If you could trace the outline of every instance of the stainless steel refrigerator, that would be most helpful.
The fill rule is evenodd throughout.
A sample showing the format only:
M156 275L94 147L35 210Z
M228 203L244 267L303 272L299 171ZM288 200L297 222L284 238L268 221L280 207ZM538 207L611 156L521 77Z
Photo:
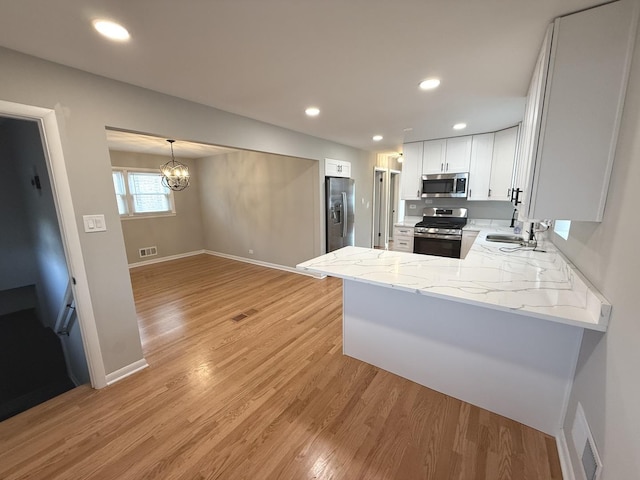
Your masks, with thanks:
M355 181L349 178L331 177L326 177L325 181L326 215L326 245L327 253L345 246L354 245Z

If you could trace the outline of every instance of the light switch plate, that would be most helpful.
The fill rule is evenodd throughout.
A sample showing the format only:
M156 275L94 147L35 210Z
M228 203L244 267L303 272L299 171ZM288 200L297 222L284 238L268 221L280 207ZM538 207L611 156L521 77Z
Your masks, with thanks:
M84 215L83 218L84 228L85 232L90 233L104 231L106 231L106 224L104 214L98 215Z

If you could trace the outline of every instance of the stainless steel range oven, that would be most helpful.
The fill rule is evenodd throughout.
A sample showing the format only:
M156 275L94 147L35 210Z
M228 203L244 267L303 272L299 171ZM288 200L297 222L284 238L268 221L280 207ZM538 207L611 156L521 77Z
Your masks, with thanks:
M467 222L467 208L425 208L423 211L423 220L415 225L414 232L414 253L457 258L460 258L462 239L462 229Z

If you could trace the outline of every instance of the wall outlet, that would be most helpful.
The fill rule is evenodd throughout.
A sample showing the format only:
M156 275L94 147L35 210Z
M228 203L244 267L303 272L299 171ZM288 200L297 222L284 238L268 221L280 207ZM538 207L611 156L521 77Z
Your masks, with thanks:
M409 208L410 210L414 210L418 207L414 204L409 204Z
M426 199L425 202L425 204L433 204L433 199Z
M253 249L249 249L248 252L250 254L254 254L254 250Z

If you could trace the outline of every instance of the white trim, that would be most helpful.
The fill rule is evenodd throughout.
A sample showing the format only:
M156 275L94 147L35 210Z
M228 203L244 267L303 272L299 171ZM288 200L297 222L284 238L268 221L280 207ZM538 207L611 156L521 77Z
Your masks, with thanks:
M72 286L76 303L76 310L92 386L96 388L104 388L107 384L105 370L85 267L78 228L75 220L76 216L71 194L55 110L9 102L0 100L0 115L21 119L37 120L39 124L47 166L49 172L54 200L59 220L61 234L69 273L76 281L76 285Z
M280 265L262 261L250 259L233 255L212 251L208 250L204 250L204 253L211 255L229 259L252 264L269 268L276 269L307 276L310 276L317 279L322 279L327 276L323 274L314 274L296 269L291 267Z
M565 434L564 429L561 429L556 436L556 443L561 467L562 475L563 480L574 480L576 479L572 464L569 450Z
M106 379L107 385L111 385L123 379L148 367L149 366L144 358L139 360L116 371L106 375Z
M575 377L578 362L583 338L584 334L584 329L580 329L580 340L577 345L574 355L572 368L570 374L571 381L568 382L566 386L564 399L562 408L561 425L563 425L565 421L570 399L573 386L573 380Z
M132 263L127 266L131 269L138 267L179 259L197 255L206 253L205 250L198 250L185 253L168 256Z

